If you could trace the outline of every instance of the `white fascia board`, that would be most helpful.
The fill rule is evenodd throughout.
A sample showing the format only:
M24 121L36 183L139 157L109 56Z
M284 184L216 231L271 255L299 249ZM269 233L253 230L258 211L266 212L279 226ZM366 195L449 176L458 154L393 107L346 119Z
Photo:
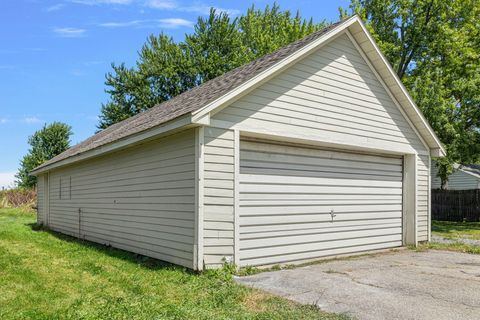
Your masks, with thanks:
M30 174L36 176L42 173L77 162L100 156L101 155L126 148L140 142L151 140L175 131L195 126L192 122L191 114L188 114L169 121L159 126L125 138L76 155L67 158L30 172Z
M356 22L358 22L363 32L366 36L374 48L375 52L378 56L380 60L386 67L408 102L410 107L411 107L435 142L437 146L431 146L430 149L438 149L436 157L442 157L446 155L446 151L440 141L420 110L411 97L396 73L392 68L390 64L385 57L370 34L367 30L362 20L357 17Z
M359 20L358 16L352 16L331 30L330 30L320 37L296 51L289 56L280 61L224 95L202 108L192 112L193 118L193 122L196 123L206 115L213 111L227 106L229 103L247 93L253 88L258 86L268 80L318 48L322 44L338 35L352 24Z
M466 174L473 176L478 179L480 179L480 175L474 173L464 169L460 168L459 169L460 171Z

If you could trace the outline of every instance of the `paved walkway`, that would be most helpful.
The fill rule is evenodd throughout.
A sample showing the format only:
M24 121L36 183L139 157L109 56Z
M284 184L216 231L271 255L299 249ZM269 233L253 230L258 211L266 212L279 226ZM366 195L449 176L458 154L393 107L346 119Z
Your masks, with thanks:
M449 319L480 319L480 255L474 255L452 252L432 250L421 252L402 250L402 251L327 262L289 270L262 273L236 279L239 283L258 288L306 304L315 304L325 311L347 314L358 319Z

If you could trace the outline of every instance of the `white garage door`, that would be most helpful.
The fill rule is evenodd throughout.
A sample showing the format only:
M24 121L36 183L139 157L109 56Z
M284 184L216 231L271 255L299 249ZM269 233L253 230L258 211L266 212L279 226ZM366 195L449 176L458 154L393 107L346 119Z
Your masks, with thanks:
M349 153L288 146L242 140L240 162L240 227L240 264L244 266L283 263L333 255L402 246L402 158Z

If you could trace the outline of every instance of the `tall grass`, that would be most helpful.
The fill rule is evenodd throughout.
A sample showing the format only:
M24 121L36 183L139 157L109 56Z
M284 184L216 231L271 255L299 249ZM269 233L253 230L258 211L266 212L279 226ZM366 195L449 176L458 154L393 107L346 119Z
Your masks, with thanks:
M16 188L12 189L4 190L0 191L0 208L18 208L24 211L32 211L36 208L37 196L36 190L32 189Z

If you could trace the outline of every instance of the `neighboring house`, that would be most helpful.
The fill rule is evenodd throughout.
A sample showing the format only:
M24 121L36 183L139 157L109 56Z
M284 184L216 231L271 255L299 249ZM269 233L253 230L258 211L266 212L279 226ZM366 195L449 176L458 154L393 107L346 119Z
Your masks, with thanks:
M453 173L448 177L448 181L446 182L445 189L454 190L459 190L480 189L480 165L455 165ZM441 189L441 179L437 175L438 169L435 164L436 163L432 161L431 170L432 189Z
M38 221L56 231L179 264L194 269L217 267L227 260L242 266L301 262L322 257L396 247L430 240L429 176L431 156L440 158L445 152L438 139L357 16L353 16L206 83L147 111L108 128L40 166L32 172L38 177Z

